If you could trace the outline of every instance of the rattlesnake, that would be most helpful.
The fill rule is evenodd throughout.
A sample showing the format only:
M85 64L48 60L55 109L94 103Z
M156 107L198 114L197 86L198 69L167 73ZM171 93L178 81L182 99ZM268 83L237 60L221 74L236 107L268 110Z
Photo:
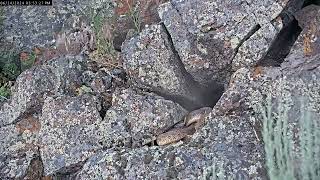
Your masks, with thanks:
M212 108L208 107L205 107L198 109L191 112L185 116L184 121L184 127L175 128L168 131L157 136L156 141L159 146L161 146L173 143L178 141L194 133L203 126L206 116L211 112Z

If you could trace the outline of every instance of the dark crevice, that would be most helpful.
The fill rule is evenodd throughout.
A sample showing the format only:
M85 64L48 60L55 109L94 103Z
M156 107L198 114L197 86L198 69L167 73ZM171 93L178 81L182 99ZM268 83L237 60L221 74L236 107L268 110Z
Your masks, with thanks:
M76 164L71 165L67 167L63 167L62 169L58 170L59 171L51 176L55 177L52 179L75 179L76 176L78 172L82 169L84 165L87 161L88 159L84 160L86 161L82 161Z
M166 37L170 47L169 47L172 51L175 57L174 59L178 61L173 63L178 63L178 67L179 67L181 72L186 80L186 84L185 85L188 90L189 95L188 97L176 95L172 95L167 93L161 92L154 92L157 94L165 98L173 101L176 102L182 106L186 109L191 111L202 107L207 106L213 107L219 99L221 96L224 90L223 85L221 85L213 81L205 86L201 85L193 79L192 74L188 73L179 55L179 54L175 48L174 45L172 38L168 30L165 25L161 23L163 29L167 36L168 37Z
M243 39L241 39L241 40L235 49L235 50L232 60L234 59L234 58L237 54L239 50L239 49L243 44L245 42L261 28L262 27L258 24L256 25L247 33Z
M265 55L258 61L257 66L280 66L281 64L290 52L291 49L302 30L299 26L297 20L294 19L289 23L279 32L277 36L272 43Z
M305 0L303 6L304 7L314 4L315 5L320 5L320 0Z
M303 8L303 3L304 5L305 0L290 0L283 9L279 16L281 18L283 25L283 27L285 27L292 22L293 19L294 21L294 14L299 11L299 10ZM277 19L276 17L275 19Z
M27 172L23 179L41 179L43 176L44 172L44 168L42 159L40 155L40 151L38 147L38 151L36 155L35 153L34 156L32 160L31 160L26 172Z
M291 49L298 37L302 30L294 16L295 14L305 6L315 2L314 0L292 0L287 3L287 4L282 11L279 16L281 18L283 25L283 27L278 34L271 44L271 45L266 53L258 62L256 66L272 66L276 67L281 65L281 64L290 52Z
M100 111L99 110L99 114L102 120L103 120L106 114L107 110L107 108L102 107Z

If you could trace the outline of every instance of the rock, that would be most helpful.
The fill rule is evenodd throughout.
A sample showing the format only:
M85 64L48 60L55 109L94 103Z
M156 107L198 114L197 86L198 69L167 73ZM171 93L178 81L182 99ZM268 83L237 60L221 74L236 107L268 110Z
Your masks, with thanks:
M41 127L39 134L39 140L41 156L43 163L45 175L56 173L59 171L73 171L77 170L78 166L102 147L98 142L103 138L104 132L99 130L100 126L102 120L99 113L100 105L95 97L88 95L84 95L76 97L59 96L54 98L50 97L46 98L42 110L42 116L40 117Z
M158 17L157 8L159 5L168 0L151 0L147 1L139 0L116 0L117 6L115 9L115 13L117 17L114 27L113 36L113 42L115 49L120 50L122 44L125 40L130 29L136 30L136 32L141 30L144 26L159 23L161 19Z
M91 14L93 9L104 9L106 14L111 15L113 7L111 0L95 1L83 1L79 2L75 0L68 1L58 0L51 6L31 6L25 7L17 6L10 8L12 9L5 8L5 17L3 24L4 27L2 36L6 41L14 43L17 48L22 51L31 51L36 46L40 48L48 48L56 45L56 39L58 34L72 30L82 32L78 30L82 23L90 25L91 21ZM70 35L68 40L72 39L72 35ZM80 39L80 36L76 37ZM71 42L76 39L74 39L69 42ZM72 46L71 48L76 48Z
M235 71L243 67L251 67L257 63L265 54L272 44L273 41L277 35L280 31L281 30L273 25L273 24L269 23L263 26L252 35L248 40L244 41L242 45L239 48L232 62L232 71Z
M15 83L12 89L12 95L11 100L3 104L0 111L0 127L6 125L17 122L25 115L23 114L29 114L35 112L39 112L41 108L45 94L49 95L52 94L68 94L73 95L76 93L76 89L80 86L81 82L80 76L83 70L83 66L85 59L81 56L68 56L64 57L58 58L52 60L44 65L36 66L29 69L20 74Z
M253 69L241 68L235 73L229 87L219 101L213 110L213 114L224 116L230 115L235 116L246 117L246 121L250 121L252 127L252 131L256 134L256 138L262 140L262 128L264 123L259 106L266 107L266 97L271 94L272 102L272 108L273 116L277 119L283 120L277 110L281 103L287 105L288 109L288 134L293 134L295 145L295 149L293 155L295 163L295 168L300 168L298 163L301 159L300 148L297 139L299 132L301 132L301 127L299 127L299 123L301 115L301 111L302 97L304 100L305 106L308 107L313 121L317 123L320 118L319 110L320 110L319 102L320 98L320 85L319 81L320 75L320 58L319 54L311 57L301 57L300 51L292 51L290 56L286 58L284 63L282 63L281 67L274 67L264 68L260 67ZM301 170L296 169L296 173Z
M91 88L93 92L97 93L100 94L98 93L104 94L102 93L107 93L107 90L111 87L112 83L112 76L105 71L101 70L99 70L99 71L95 73L91 71L85 71L82 75L82 81L86 86Z
M320 37L320 7L315 5L311 5L304 8L298 12L295 16L299 23L299 24L303 29L297 40L293 46L288 57L289 60L291 55L295 57L308 57L316 55L320 53L320 41L318 37Z
M81 53L85 53L88 54L96 48L95 35L93 31L88 25L82 24L78 31L74 32L65 31L58 34L57 34L55 46L56 46L57 53L60 57L62 55L60 54L71 55L77 55ZM46 60L49 58L45 58L42 60Z
M125 89L123 90L116 90L113 95L112 106L107 111L104 120L103 126L108 135L104 143L106 147L118 146L137 147L144 145L153 141L157 135L167 130L182 120L187 111L179 105L171 101L163 99L163 98L152 93L139 93L133 89Z
M12 90L13 94L9 102L7 102L1 107L0 116L0 126L2 126L17 122L22 115L34 110L41 109L41 102L43 102L43 94L48 93L54 92L56 87L52 85L59 80L57 78L49 67L34 67L22 73L18 78Z
M252 34L257 25L263 26L268 23L279 15L284 8L276 0L252 1L241 2L239 1L224 1L214 2L207 0L195 0L179 1L175 0L164 4L159 7L159 15L171 36L174 46L187 70L198 82L207 83L213 80L217 80L224 83L229 75L227 70L236 54L238 48L247 37Z
M235 117L215 117L211 116L203 129L194 135L189 143L177 145L171 145L164 147L144 147L130 150L126 149L115 151L108 150L97 154L89 159L77 176L77 179L92 179L96 177L102 177L106 179L113 177L116 179L137 179L141 178L148 179L187 179L210 178L211 173L209 169L214 166L218 167L223 166L225 173L225 177L234 177L243 176L247 179L263 179L264 175L263 169L263 147L257 140L252 132L252 129L249 123L245 118Z
M124 68L134 84L140 88L148 89L167 98L175 101L182 105L186 108L190 110L196 109L205 106L212 106L219 98L223 90L223 86L213 82L210 87L204 88L194 81L185 70L175 51L172 46L164 28L160 25L153 25L143 30L138 36L125 42L123 46Z
M1 179L20 179L24 177L32 171L28 167L33 162L35 158L39 156L38 145L37 141L38 135L40 128L40 123L38 117L35 115L29 115L14 125L13 124L6 126L0 128L0 175ZM36 177L38 175L42 176L41 172L37 172L33 169L33 173Z

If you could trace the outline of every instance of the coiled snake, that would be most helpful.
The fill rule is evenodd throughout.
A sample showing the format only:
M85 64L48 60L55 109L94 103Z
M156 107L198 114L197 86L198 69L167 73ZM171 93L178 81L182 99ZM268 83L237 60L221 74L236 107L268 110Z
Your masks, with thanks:
M175 128L168 131L157 136L156 141L159 146L161 146L173 143L178 141L188 136L193 134L204 125L206 116L212 111L212 108L208 107L204 107L199 109L198 109L191 112L185 116L184 121L184 127Z

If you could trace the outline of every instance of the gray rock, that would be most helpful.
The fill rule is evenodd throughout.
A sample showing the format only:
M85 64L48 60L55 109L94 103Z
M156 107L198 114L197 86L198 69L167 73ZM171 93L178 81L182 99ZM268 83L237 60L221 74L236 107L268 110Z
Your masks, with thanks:
M232 71L236 72L235 71L243 67L250 67L256 64L266 53L272 44L273 41L278 34L280 30L280 29L276 27L273 24L269 23L264 25L258 30L247 40L239 47L238 51L233 59L232 64Z
M31 51L33 47L38 46L36 47L46 48L51 47L56 45L56 39L59 33L73 29L77 32L82 23L90 25L92 16L90 17L92 10L104 9L106 16L112 14L113 6L111 0L95 1L83 1L73 0L69 1L61 0L56 0L52 6L14 6L10 8L4 8L6 17L3 23L4 28L3 34L0 35L5 39L5 41L13 43L19 50L26 51Z
M3 104L0 111L0 127L6 125L17 122L25 115L23 114L29 114L34 112L38 112L41 108L45 94L49 95L52 94L68 94L72 95L76 93L76 89L80 86L81 82L80 76L83 70L83 66L85 59L81 56L67 56L51 60L51 61L44 65L35 66L27 70L20 74L15 83L12 89L12 95L11 100Z
M91 71L87 71L83 72L82 77L81 76L82 81L86 86L91 88L93 92L98 93L107 93L107 90L111 87L112 83L112 76L105 71L101 70L99 70L99 71L95 73Z
M80 164L102 147L99 143L99 140L103 138L103 131L98 130L102 120L99 113L100 105L95 97L88 95L81 95L83 96L74 97L60 96L55 98L51 97L46 98L42 110L42 116L40 117L41 127L39 134L39 143L41 156L44 166L44 173L47 175L55 173L59 171L64 171L66 168Z
M175 0L164 4L159 7L159 14L170 34L173 41L174 46L187 70L198 82L205 83L215 80L225 82L225 78L229 76L227 70L232 61L232 58L236 55L237 49L257 25L263 26L268 23L279 15L283 8L276 0L252 1L224 1L214 2L207 0L195 0L179 1Z
M153 141L157 135L167 130L183 119L184 115L186 115L187 111L179 105L169 100L166 100L152 93L140 93L133 89L129 89L119 90L119 89L114 92L112 102L112 106L107 110L102 127L103 127L108 135L104 143L106 147L120 146L138 147L144 145Z
M295 14L295 18L298 20L299 24L303 29L297 40L293 46L286 60L287 61L291 59L290 56L297 57L301 59L303 59L303 57L308 57L316 55L320 53L320 41L318 37L320 36L320 7L315 5L311 5L304 8Z
M207 105L208 97L204 96L205 92L203 88L196 83L185 70L170 42L163 26L159 25L153 25L143 30L137 37L132 38L124 43L122 49L124 60L124 68L134 84L140 88L148 89L160 95L176 101L188 109L195 109ZM214 96L210 100L211 105L215 103L219 97L219 95L222 91L223 87L217 84L212 85L213 92L210 93Z
M35 67L28 70L22 73L18 78L12 90L13 94L9 102L4 103L0 111L0 126L7 125L19 121L19 117L23 116L23 114L33 110L34 109L41 109L41 102L43 102L43 97L45 93L55 92L56 88L54 85L58 80L57 78L49 67L41 66L39 67Z
M32 160L35 157L39 155L38 148L37 137L38 139L38 133L40 129L40 124L39 120L37 116L29 116L24 118L19 122L14 125L9 125L4 127L0 127L0 178L2 179L23 178L29 172L28 168Z
M248 179L263 179L263 147L253 134L252 129L248 121L244 118L230 116L226 117L219 116L217 117L210 116L206 125L197 133L192 138L190 142L186 142L182 144L170 145L162 148L158 147L145 147L130 150L124 149L117 151L105 151L97 154L89 159L77 176L78 179L96 179L100 178L105 179L112 177L116 179L189 179L210 178L210 174L214 172L209 170L214 166L218 167L223 166L225 177L229 177L244 176Z

